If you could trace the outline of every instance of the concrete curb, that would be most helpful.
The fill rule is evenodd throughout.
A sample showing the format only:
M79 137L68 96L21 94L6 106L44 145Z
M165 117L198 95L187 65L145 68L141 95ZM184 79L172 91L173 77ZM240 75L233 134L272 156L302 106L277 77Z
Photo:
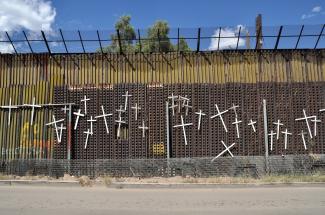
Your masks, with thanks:
M9 185L9 186L16 185L28 185L47 186L65 186L69 187L74 186L79 186L80 188L80 185L78 181L58 181L40 180L0 180L0 186L4 186Z

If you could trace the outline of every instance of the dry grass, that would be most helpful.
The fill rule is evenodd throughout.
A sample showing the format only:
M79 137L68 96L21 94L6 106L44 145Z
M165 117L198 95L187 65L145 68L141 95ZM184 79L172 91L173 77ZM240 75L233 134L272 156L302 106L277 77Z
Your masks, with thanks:
M79 184L83 187L87 187L92 186L93 182L88 176L81 176L78 181L79 181Z

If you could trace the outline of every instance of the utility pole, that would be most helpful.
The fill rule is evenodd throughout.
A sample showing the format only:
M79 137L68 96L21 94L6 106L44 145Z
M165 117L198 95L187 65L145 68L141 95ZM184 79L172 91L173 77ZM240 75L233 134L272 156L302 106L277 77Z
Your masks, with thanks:
M256 30L256 49L261 49L262 47L263 42L262 40L263 36L262 31L262 15L260 14L258 14L255 20Z

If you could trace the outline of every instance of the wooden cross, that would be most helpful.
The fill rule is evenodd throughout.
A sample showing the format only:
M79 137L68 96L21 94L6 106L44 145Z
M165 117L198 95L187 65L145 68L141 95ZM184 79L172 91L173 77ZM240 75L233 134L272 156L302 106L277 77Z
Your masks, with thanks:
M170 107L168 108L172 108L172 112L173 116L175 115L175 111L174 108L178 106L175 104L175 99L179 98L177 97L179 96L174 96L172 92L171 96L168 96L168 99L171 99L172 102Z
M258 122L252 120L252 119L249 120L251 121L247 124L252 127L253 131L256 132L255 124Z
M193 107L188 104L190 102L188 101L187 100L183 107L187 108L186 109L185 114L187 117L188 113L189 108L191 108Z
M119 118L123 115L121 114L126 112L126 110L122 109L122 105L120 105L120 109L115 110L118 112L118 115Z
M222 115L223 114L229 111L227 110L226 110L222 112L220 112L220 111L217 104L215 104L215 106L217 110L217 114L213 116L209 117L212 119L216 117L219 117L221 121L226 132L228 132L227 128L224 122Z
M89 136L90 135L94 134L91 132L90 132L89 128L87 131L83 132L84 133L87 135L86 138L84 148L85 150L87 147Z
M292 135L292 133L289 133L287 128L284 132L282 132L285 136L285 149L287 149L288 139L288 135Z
M93 134L93 122L94 122L98 121L92 118L94 117L90 116L90 119L86 121L89 122L90 122L90 133Z
M128 101L128 97L129 97L133 96L129 94L127 90L126 93L123 95L121 96L125 97L125 104L124 109L126 112Z
M221 141L221 142L224 146L226 149L224 150L211 160L211 162L212 162L222 155L226 152L228 151L228 152L233 158L233 155L230 150L236 143L234 143L229 146L228 146L223 142L225 141Z
M119 120L116 120L114 121L118 123L117 137L120 137L120 134L121 124L126 124L126 123L124 120L123 122L120 115Z
M140 105L139 107L137 103L134 104L136 105L130 108L135 110L135 119L137 122L138 110L142 110L141 109Z
M272 129L271 131L272 132L268 134L270 137L270 149L272 152L273 148L273 136L277 134L278 133L274 133Z
M279 118L278 121L273 123L273 124L277 126L277 134L276 132L277 136L277 141L279 138L280 130L280 126L283 126L284 124L280 122Z
M91 100L85 96L87 95L84 95L84 99L81 100L81 102L84 102L84 114L87 115L87 101Z
M60 127L57 128L60 130L58 139L58 143L61 143L62 139L62 134L64 129L65 131L66 127L63 126L63 123L61 123Z
M15 109L19 107L11 105L11 97L9 100L9 105L7 106L0 106L0 107L4 109L8 109L9 113L8 114L8 125L10 125L11 119L11 109Z
M143 120L142 122L142 126L137 127L140 129L142 129L142 136L144 139L145 135L145 131L149 129L149 128L145 126L145 122Z
M102 114L103 115L95 116L95 119L102 118L104 119L105 126L107 134L109 134L109 130L106 117L114 115L112 113L108 114L105 113L104 107L103 105L101 106Z
M74 130L78 129L77 128L78 123L80 115L82 117L86 116L83 114L81 114L81 109L78 109L78 112L73 112L73 114L77 116L76 119L74 127Z
M35 97L33 97L32 104L22 104L25 106L33 108L32 109L30 123L30 125L33 125L34 114L35 108L39 108L42 106L38 105L35 105Z
M57 120L55 119L55 115L52 115L52 117L53 121L46 124L47 126L54 125L57 139L59 143L59 140L62 141L58 138L60 138L59 135L59 133L57 123L62 122L65 120L63 119Z
M237 113L236 109L240 107L237 105L237 107L234 103L232 104L233 106L229 108L229 110L233 110L235 114L236 119L238 116L237 117Z
M307 144L306 146L305 136L303 136L307 133L302 130L300 134L297 135L301 135L304 147L305 150L307 150Z
M201 111L203 110L200 109L199 112L195 112L195 114L199 115L198 124L198 130L200 130L202 117L203 116L207 115Z
M317 123L320 123L321 121L319 118L318 120L316 115L315 118L310 121L314 122L314 136L318 135L317 134Z
M296 121L305 120L308 130L310 137L311 138L313 138L311 130L308 119L317 117L315 116L308 116L307 118L306 112L303 108L303 111L304 117L296 119L294 120Z
M236 126L237 138L240 138L239 126L239 122L240 123L243 121L238 121L237 116L235 119L235 122L231 123L234 124Z
M184 121L182 114L181 117L181 123L182 124L173 126L174 128L181 127L182 127L183 131L184 141L185 141L185 145L187 145L187 140L186 135L185 126L189 126L193 124L194 123L189 123L185 124Z

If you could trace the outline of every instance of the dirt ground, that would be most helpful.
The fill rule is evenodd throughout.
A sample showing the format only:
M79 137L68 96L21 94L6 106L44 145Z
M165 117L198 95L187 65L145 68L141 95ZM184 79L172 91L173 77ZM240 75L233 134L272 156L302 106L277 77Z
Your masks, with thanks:
M251 187L231 188L195 189L187 188L181 189L177 188L171 189L121 189L101 187L70 187L36 186L28 185L22 186L0 186L0 214L11 215L21 214L28 215L38 215L42 214L53 215L71 215L76 214L80 215L115 214L119 215L132 214L150 215L155 214L184 214L188 215L201 214L248 214L252 215L257 214L283 214L287 215L294 214L324 214L325 210L325 186L295 187L296 186L266 187Z

